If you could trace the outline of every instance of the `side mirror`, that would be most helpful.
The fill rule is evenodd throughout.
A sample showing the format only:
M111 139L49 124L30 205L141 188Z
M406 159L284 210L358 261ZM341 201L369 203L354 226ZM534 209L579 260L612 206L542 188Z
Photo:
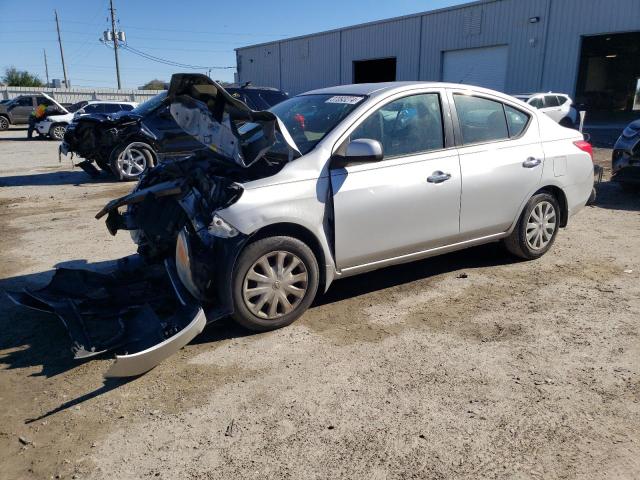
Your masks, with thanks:
M338 166L343 167L349 164L358 163L380 162L384 157L382 144L377 140L363 138L354 140L347 144L344 154L339 156Z

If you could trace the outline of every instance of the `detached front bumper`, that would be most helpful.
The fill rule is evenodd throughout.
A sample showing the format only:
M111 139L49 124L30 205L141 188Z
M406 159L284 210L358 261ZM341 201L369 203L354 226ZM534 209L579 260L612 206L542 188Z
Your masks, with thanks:
M26 289L20 292L6 292L10 299L22 306L56 315L66 328L72 341L72 351L76 359L83 359L109 352L115 353L115 361L106 373L105 377L127 377L140 375L148 371L183 347L202 331L206 323L206 317L200 305L181 285L172 261L150 265L136 256L120 260L115 270L105 274L86 270L58 269L50 283L44 288L37 290Z

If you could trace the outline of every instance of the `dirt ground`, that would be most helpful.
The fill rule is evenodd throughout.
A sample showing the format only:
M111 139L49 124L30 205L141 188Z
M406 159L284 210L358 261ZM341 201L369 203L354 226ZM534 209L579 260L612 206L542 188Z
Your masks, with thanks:
M57 318L15 307L3 295L0 301L0 479L268 478L279 479L407 479L411 478L600 479L640 478L640 195L625 193L604 177L596 204L575 216L547 255L535 262L517 262L494 244L336 282L305 316L288 328L266 334L248 334L227 321L210 326L191 344L147 374L130 381L103 381L110 359L74 362L66 333ZM107 177L94 182L64 159L59 164L55 141L24 141L25 130L0 132L0 288L44 285L57 265L97 265L135 251L127 234L112 237L93 215L107 200L124 193L133 185L116 183ZM611 150L597 150L597 160L607 167Z

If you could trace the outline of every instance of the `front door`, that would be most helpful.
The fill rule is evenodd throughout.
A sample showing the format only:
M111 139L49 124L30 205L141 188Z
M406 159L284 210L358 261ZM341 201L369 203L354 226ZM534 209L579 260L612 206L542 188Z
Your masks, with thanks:
M505 232L516 218L522 205L539 183L542 175L544 153L539 139L537 122L529 113L495 100L455 91L452 96L459 123L459 148L462 182L460 222L461 235L465 240Z
M440 92L410 95L391 101L373 112L354 130L347 141L363 138L378 140L383 145L384 158L380 162L355 165L332 169L331 174L335 220L335 252L338 269L344 269L400 256L447 244L459 234L460 173L458 157L455 148L446 149Z
M168 105L163 105L144 116L142 124L156 136L160 151L158 153L163 155L176 156L190 155L195 151L208 148L199 142L178 125L172 116Z

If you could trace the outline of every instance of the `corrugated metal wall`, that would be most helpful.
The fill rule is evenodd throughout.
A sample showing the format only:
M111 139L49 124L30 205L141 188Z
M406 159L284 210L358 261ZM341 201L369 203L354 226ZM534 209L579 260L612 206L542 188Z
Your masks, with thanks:
M555 90L574 94L581 44L581 36L617 32L640 31L640 0L487 0L448 9L362 25L273 43L237 49L238 78L242 81L252 80L256 85L275 86L294 94L315 88L353 82L353 61L387 57L397 57L397 80L442 80L442 53L453 50L503 45L509 48L506 87L508 93ZM532 17L540 17L538 22L529 22Z

